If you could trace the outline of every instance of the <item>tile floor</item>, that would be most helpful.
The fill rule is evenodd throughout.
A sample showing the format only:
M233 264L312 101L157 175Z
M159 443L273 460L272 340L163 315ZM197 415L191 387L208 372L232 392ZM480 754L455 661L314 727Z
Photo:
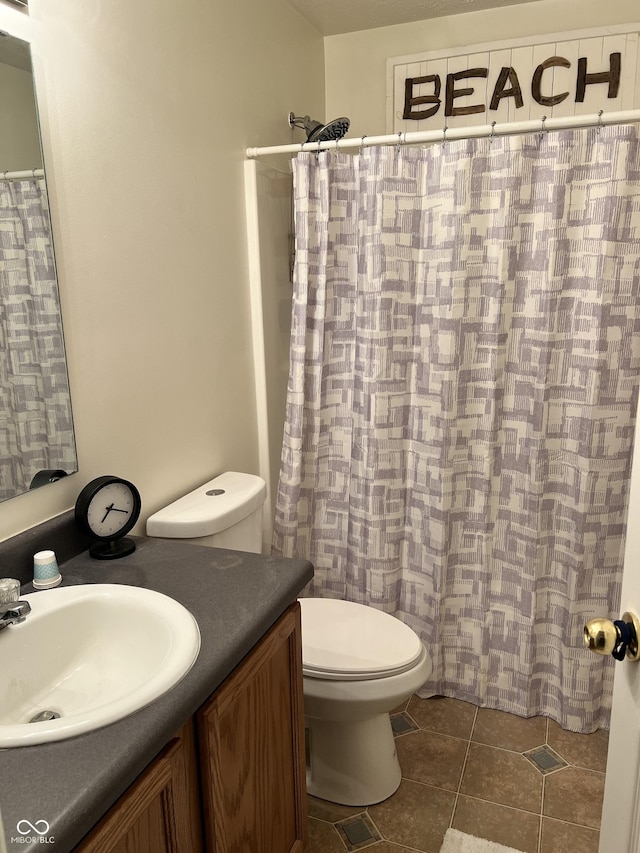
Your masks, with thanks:
M597 853L607 748L607 731L584 735L567 732L545 717L526 719L447 698L420 699L414 696L391 715L403 778L399 789L390 799L366 809L337 805L309 796L309 842L306 853L336 853L365 850L369 853L438 853L448 826L530 853Z

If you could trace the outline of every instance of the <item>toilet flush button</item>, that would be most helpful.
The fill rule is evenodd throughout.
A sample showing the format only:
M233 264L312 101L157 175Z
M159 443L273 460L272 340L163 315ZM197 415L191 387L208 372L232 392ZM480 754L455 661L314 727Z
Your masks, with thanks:
M218 496L226 493L224 489L213 489L208 491L207 490L206 495L211 496Z

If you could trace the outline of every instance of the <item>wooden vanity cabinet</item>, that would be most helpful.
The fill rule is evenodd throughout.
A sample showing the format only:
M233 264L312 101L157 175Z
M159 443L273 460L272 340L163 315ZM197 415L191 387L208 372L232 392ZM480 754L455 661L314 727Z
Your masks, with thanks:
M306 814L300 605L296 602L289 608L194 716L134 783L86 838L75 848L74 853L279 853L302 853L305 844Z
M220 688L197 714L197 723L207 850L217 853L302 853L306 826L304 736L300 607L296 602L234 671Z
M170 742L114 805L101 821L75 849L73 853L187 853L201 853L204 849L201 827L198 776L196 761L195 728L192 718Z

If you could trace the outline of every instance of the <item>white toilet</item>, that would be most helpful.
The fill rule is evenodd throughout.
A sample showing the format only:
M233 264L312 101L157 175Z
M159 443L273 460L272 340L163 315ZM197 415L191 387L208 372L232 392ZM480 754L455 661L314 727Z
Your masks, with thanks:
M401 773L397 758L389 712L411 696L427 679L432 669L423 644L413 630L397 619L372 607L334 599L301 598L302 617L303 686L307 751L307 790L312 795L341 804L364 806L379 802L393 794L400 784ZM151 516L147 522L147 536L188 539L197 544L261 553L261 510L266 494L265 481L254 475L228 471Z

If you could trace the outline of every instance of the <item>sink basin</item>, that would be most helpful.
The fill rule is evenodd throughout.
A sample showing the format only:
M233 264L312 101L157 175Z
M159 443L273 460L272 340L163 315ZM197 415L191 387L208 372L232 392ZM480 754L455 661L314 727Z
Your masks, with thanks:
M199 653L200 633L194 617L178 602L158 592L126 585L98 584L55 588L21 596L32 608L25 621L0 630L0 748L24 746L69 738L114 722L142 708L174 686L191 668ZM59 714L58 718L35 722L29 721L41 712Z

